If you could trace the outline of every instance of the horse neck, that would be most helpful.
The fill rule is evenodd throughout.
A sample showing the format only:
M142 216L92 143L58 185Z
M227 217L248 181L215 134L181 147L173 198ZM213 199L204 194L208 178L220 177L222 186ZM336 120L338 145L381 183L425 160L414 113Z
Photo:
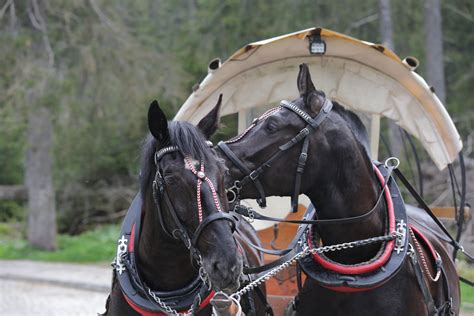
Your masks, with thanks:
M316 207L318 219L339 219L367 214L375 205L380 191L380 185L375 175L372 163L365 149L358 141L354 139L347 148L341 148L340 152L331 151L330 159L326 162L321 161L321 169L318 174L311 177L316 180L307 194ZM332 225L319 225L318 230L324 244L329 245L363 239L384 234L385 226L385 203L379 203L374 214L360 222ZM357 248L332 254L331 258L340 262L349 264L363 261L372 258L380 247L376 245Z
M159 223L157 212L151 193L149 191L144 198L144 214L138 247L138 268L146 284L150 287L155 290L169 291L181 288L189 284L196 276L196 271L192 265L190 259L189 251L180 240L176 240L166 234ZM169 211L163 209L164 213Z

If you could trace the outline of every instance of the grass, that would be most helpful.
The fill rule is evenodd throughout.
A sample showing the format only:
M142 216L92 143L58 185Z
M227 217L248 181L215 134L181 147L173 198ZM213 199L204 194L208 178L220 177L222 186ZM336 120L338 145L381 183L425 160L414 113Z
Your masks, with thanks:
M43 251L29 245L26 240L17 237L11 237L12 235L7 228L2 225L0 227L0 259L22 259L48 261L89 263L96 262L111 262L115 255L116 247L116 240L118 239L119 227L114 225L105 225L77 236L63 235L58 235L58 248L55 252Z
M461 283L461 307L463 311L474 312L474 288L462 282ZM458 265L459 270L459 274L466 278L470 280L474 280L474 269L472 266L468 266L465 262L459 262Z
M61 235L58 236L58 250L53 252L43 251L30 246L26 240L22 239L19 227L14 225L0 224L0 259L20 259L63 262L88 263L110 263L115 256L116 242L119 232L119 227L115 225L105 225L77 236ZM462 310L470 312L474 311L474 288L462 283L461 286ZM459 262L458 266L460 270L460 274L469 279L474 279L474 268L463 262Z

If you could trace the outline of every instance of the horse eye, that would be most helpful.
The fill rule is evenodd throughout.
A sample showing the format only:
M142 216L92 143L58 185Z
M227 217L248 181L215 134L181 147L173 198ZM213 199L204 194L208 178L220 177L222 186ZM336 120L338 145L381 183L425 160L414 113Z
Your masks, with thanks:
M265 130L270 133L276 132L278 129L277 123L273 120L271 119L270 118L265 126Z

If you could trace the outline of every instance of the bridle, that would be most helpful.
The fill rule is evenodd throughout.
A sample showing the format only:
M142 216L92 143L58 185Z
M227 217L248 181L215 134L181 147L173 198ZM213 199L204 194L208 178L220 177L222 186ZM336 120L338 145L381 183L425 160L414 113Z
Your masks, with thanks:
M216 145L227 157L244 175L242 179L234 182L233 186L227 189L229 203L235 203L239 198L239 193L243 186L252 181L260 196L257 200L258 204L262 207L266 207L266 195L259 179L260 176L265 170L270 168L273 162L283 156L286 152L297 144L303 141L302 148L298 159L295 177L294 191L291 200L291 205L293 212L297 212L298 202L298 197L300 192L302 176L306 164L310 138L308 136L315 131L328 116L332 109L333 105L329 99L325 98L322 108L314 118L302 110L295 104L289 101L283 100L278 107L272 109L266 112L259 118L253 121L251 125L238 137L226 142L221 141ZM250 170L232 151L227 145L227 143L232 143L241 139L253 128L261 121L283 108L286 108L299 116L299 117L308 124L296 134L291 140L280 146L276 152L267 160L254 170Z
M158 213L158 218L163 231L170 237L176 239L181 239L186 248L190 250L192 262L196 261L200 269L200 274L204 272L202 268L202 259L199 251L197 248L197 244L203 232L211 223L221 220L225 220L230 223L232 232L235 231L236 217L222 211L218 198L216 190L214 185L204 172L204 162L201 160L199 172L195 168L190 157L183 154L177 146L169 146L156 151L154 158L156 169L155 177L153 181L153 196ZM199 224L194 233L190 234L179 218L168 193L160 164L161 159L166 155L175 152L181 153L184 157L186 166L195 176L197 180L197 199ZM201 190L203 181L207 183L211 190L214 202L217 212L213 213L209 216L203 217L201 198ZM164 221L162 203L159 198L162 197L163 201L172 219L175 228L170 231Z

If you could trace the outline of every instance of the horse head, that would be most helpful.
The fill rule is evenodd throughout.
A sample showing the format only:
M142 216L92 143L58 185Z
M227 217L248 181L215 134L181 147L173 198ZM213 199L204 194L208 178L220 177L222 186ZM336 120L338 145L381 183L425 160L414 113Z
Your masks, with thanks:
M148 172L150 178L142 184L142 192L150 191L149 186L154 186L153 194L160 224L157 228L162 230L172 237L181 239L190 250L194 260L203 268L200 273L204 270L215 289L227 292L235 291L239 286L239 280L242 270L242 257L233 236L233 228L236 220L228 214L229 208L225 193L224 176L227 170L224 161L220 159L207 140L216 130L217 126L204 119L196 127L186 122L169 121L155 100L150 106L148 114L148 123L153 145L152 155L147 158L152 164L153 170ZM218 113L219 106L210 113Z

